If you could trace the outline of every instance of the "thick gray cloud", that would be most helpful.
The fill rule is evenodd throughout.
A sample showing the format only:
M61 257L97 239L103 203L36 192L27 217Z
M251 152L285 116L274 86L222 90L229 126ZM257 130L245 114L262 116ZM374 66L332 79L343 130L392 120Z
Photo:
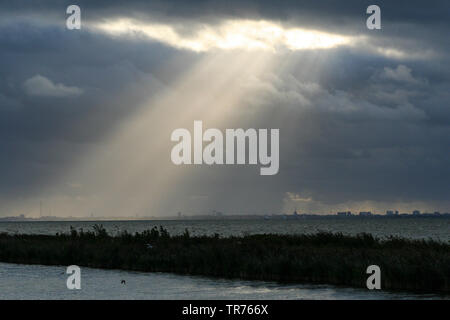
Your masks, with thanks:
M311 211L327 211L336 208L370 208L384 210L395 204L407 210L409 204L425 209L449 211L450 171L448 164L450 159L450 66L448 62L450 5L447 1L381 1L383 28L380 32L365 29L365 9L372 1L220 1L78 1L85 23L128 17L172 25L182 34L192 32L203 23L214 25L228 19L267 19L287 26L306 27L345 35L368 37L366 45L307 51L284 51L274 54L274 67L253 77L229 80L245 87L245 92L238 102L239 107L225 121L227 127L280 128L280 173L272 177L259 177L256 168L173 168L185 176L182 181L176 181L161 199L156 214L172 213L186 208L192 212L217 209L229 212L277 212L295 207ZM78 172L103 172L97 179L81 181L65 180L76 178L67 174L89 155L108 145L106 141L128 123L131 118L145 109L147 101L179 87L178 82L211 55L178 49L167 44L137 37L115 37L83 27L80 31L65 30L65 9L71 2L45 1L14 1L0 6L0 174L0 215L23 213L32 214L37 200L74 203L75 198L87 199L83 210L89 210L91 198L101 197L91 203L112 201L112 195L101 190L103 176L119 174L128 163L105 158L91 162L93 167ZM167 132L160 134L167 139L161 161L167 160L171 148L169 136L173 124L168 120ZM99 210L101 214L128 215L136 212L115 211L112 203ZM60 215L77 214L76 207L59 205ZM214 85L205 83L205 92L199 91L195 99L199 101ZM133 197L131 189L121 200L126 205ZM150 207L142 208L139 214L153 214ZM210 77L220 78L221 74L211 72ZM231 86L224 81L223 92ZM378 51L386 47L390 52ZM154 177L148 172L148 181ZM139 153L129 156L139 158Z

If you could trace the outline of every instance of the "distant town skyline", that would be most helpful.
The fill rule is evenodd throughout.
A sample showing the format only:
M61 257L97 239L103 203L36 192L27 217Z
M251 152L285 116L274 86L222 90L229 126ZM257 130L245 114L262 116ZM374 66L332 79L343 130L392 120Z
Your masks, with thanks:
M94 216L92 212L90 215L68 216L63 216L41 215L36 217L23 214L15 216L8 216L0 217L0 221L33 220L42 220L46 221L57 220L89 220L93 221L100 220L115 220L120 219L135 220L158 219L162 219L166 218L173 219L222 218L266 218L278 218L312 216L319 216L330 217L334 216L343 217L367 217L374 216L397 217L411 216L432 217L450 217L450 212L441 212L437 211L429 212L422 212L419 210L415 210L411 212L400 212L397 210L388 210L384 213L380 213L368 211L353 212L349 211L343 211L332 213L301 213L296 210L291 213L274 213L270 214L258 213L226 213L216 210L212 210L206 213L197 212L199 213L184 214L181 212L172 215L160 216L143 215L129 216Z

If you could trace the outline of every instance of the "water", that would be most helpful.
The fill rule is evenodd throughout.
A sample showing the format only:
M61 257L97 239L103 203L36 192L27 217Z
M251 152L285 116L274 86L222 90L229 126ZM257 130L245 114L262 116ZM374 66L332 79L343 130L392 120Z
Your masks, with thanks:
M212 279L203 277L182 276L164 273L146 273L82 268L81 275L81 290L67 290L66 285L67 276L65 272L65 267L56 266L24 265L0 263L0 299L49 299L53 300L80 299L186 299L207 299L211 300L224 299L238 300L255 299L281 299L285 300L298 299L449 299L450 297L431 295L418 295L407 293L392 293L380 291L371 291L363 289L343 288L325 285L283 285L272 282ZM125 285L121 284L122 279L126 281Z
M69 232L71 225L77 229L92 230L92 226L97 223L103 225L109 233L114 234L124 230L132 233L150 229L155 226L163 226L172 234L178 234L183 233L186 227L192 235L212 234L217 233L223 236L265 233L294 234L314 233L318 231L324 231L341 232L347 234L355 234L363 232L370 233L380 237L385 237L391 235L419 239L431 238L447 242L450 241L450 218L416 218L412 217L404 218L361 218L357 217L349 218L318 217L293 220L266 220L262 219L232 220L164 220L142 221L102 221L98 222L92 221L85 222L81 221L69 221L47 222L42 221L22 222L0 222L0 232L35 234L52 234L64 232Z

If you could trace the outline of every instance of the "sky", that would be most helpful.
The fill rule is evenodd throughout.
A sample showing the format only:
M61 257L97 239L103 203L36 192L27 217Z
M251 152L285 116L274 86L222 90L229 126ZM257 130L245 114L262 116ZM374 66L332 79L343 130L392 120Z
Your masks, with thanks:
M413 1L251 1L178 1L86 1L18 1L0 2L0 217L24 214L33 218L42 215L133 217L208 214L215 210L230 214L303 213L331 213L344 210L384 212L388 210L410 211L414 210L450 212L450 37L450 4L447 0ZM279 173L271 176L260 176L258 165L174 165L170 158L172 148L171 133L178 128L186 128L192 132L194 120L201 120L205 128L280 129ZM81 7L81 30L68 30L66 9L71 3ZM366 7L376 3L381 9L381 30L368 30Z

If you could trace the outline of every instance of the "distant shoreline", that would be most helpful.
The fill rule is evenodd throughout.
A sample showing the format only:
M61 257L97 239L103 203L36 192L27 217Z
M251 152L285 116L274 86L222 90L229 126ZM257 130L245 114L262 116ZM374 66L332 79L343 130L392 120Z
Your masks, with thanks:
M383 240L376 238L369 234L362 234L355 236L322 232L316 234L294 235L265 234L241 236L221 237L217 234L210 236L191 236L187 230L183 235L172 236L162 227L132 234L125 231L116 236L110 236L102 226L96 225L93 231L76 230L72 228L70 234L42 235L29 235L0 233L0 262L51 265L76 265L96 268L151 272L168 272L189 275L197 275L248 280L261 280L291 283L310 283L365 287L367 278L366 269L369 265L378 265L381 269L382 289L438 293L450 293L450 244L433 240L414 240L392 237Z
M6 217L0 217L0 223L3 222L92 222L115 221L175 221L210 220L216 221L225 220L255 220L280 221L285 220L289 221L307 219L390 219L420 219L424 218L441 219L450 219L450 214L445 213L440 215L428 214L414 215L410 214L393 216L374 214L370 216L361 216L357 215L345 216L339 216L335 214L322 215L318 214L300 214L296 216L292 215L278 215L274 216L260 215L227 215L219 216L203 215L185 216L179 217L175 216L159 217L139 217L135 218L131 217L95 217L91 218L87 217L52 217L30 218Z

